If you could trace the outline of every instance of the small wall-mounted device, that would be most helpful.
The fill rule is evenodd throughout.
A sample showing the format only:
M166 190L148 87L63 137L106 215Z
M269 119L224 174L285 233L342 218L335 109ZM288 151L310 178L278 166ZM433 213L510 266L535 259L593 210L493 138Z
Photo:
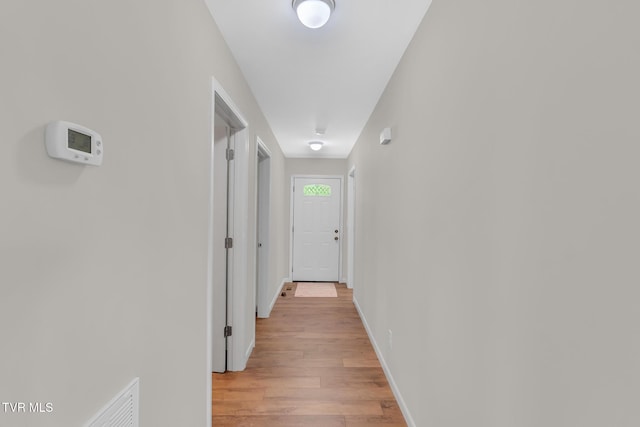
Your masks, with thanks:
M391 142L391 128L384 128L380 135L380 143L381 145L385 145Z
M45 141L47 152L50 157L72 162L97 166L102 165L103 153L103 144L101 136L96 132L89 129L83 126L64 121L55 121L48 124L46 128Z

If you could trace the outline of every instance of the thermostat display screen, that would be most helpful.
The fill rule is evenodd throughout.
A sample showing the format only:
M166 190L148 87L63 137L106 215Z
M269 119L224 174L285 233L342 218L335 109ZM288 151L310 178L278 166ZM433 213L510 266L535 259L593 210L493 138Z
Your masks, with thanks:
M58 120L47 123L45 134L45 144L48 155L52 158L85 165L100 166L102 163L104 152L104 142L99 133L92 130L81 125L65 121Z
M91 154L91 137L82 133L74 131L75 130L68 129L68 148L73 149L87 153Z

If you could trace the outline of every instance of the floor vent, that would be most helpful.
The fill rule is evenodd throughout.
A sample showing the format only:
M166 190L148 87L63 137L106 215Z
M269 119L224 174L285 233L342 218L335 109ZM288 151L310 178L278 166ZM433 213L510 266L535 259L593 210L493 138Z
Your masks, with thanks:
M93 418L85 427L139 427L139 378L136 378L118 395Z

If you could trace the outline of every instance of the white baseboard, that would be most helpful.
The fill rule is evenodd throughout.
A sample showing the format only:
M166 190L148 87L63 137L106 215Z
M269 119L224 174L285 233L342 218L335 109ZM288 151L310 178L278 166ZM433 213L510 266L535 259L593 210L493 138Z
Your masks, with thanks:
M244 371L246 368L249 359L255 346L255 333L254 336L252 340L247 348L244 352L243 358L239 363L239 364L234 363L230 369L228 370L233 371Z
M261 318L268 318L277 300L281 293L284 284L291 281L290 278L283 278L279 287L274 294L270 303L269 306L267 313L263 316L258 316Z
M254 337L251 342L248 348L245 353L245 364L244 362L245 367L251 355L253 350L255 347L255 335L254 333Z
M386 362L375 339L364 315L354 295L353 300L354 304L376 353L384 372L403 415L409 427L416 427L416 425L397 386Z

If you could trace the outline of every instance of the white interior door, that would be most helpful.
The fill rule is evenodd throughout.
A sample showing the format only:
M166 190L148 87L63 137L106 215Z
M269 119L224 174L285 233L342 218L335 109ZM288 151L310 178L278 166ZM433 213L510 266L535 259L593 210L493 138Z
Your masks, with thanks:
M257 165L257 237L257 257L256 267L257 282L256 291L257 317L268 317L269 313L269 296L268 292L269 262L270 245L269 236L270 200L270 157L265 148L258 144L257 149L258 162Z
M337 178L295 178L294 179L293 196L293 222L292 281L339 281L339 271L342 233L341 226L341 180Z
M225 372L227 367L227 339L224 332L225 326L229 324L228 314L229 278L229 259L228 250L225 246L225 239L229 234L229 163L226 155L230 140L230 129L219 116L216 116L216 125L214 129L214 172L213 195L214 199L213 228L213 317L212 368L213 372Z

